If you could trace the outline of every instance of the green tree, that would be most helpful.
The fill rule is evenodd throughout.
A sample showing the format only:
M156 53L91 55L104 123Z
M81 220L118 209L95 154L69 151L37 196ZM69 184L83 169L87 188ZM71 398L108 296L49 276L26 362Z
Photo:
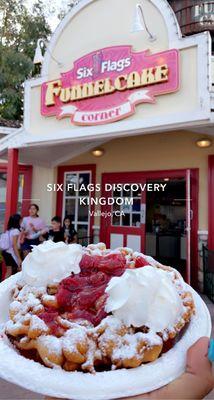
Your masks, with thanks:
M23 81L39 72L34 68L33 59L38 38L48 39L50 35L51 31L50 27L47 21L47 17L44 12L44 5L42 0L35 0L31 11L26 7L23 0L0 0L0 118L22 120L23 108Z
M66 0L62 0L60 10L58 14L58 17L60 20L64 18L64 17L71 9L72 8L78 4L81 0L72 0L68 1Z

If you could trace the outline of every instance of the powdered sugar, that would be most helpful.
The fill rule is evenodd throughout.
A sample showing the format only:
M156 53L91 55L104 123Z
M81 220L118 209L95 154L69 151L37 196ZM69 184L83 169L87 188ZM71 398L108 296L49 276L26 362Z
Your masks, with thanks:
M48 302L51 301L49 302L55 301L55 296L54 295L44 294L42 297L42 301L46 301Z
M30 328L34 330L40 330L38 331L48 332L48 328L44 321L35 315L32 315L31 317L30 324Z
M11 303L9 308L11 312L15 312L16 313L20 312L23 308L23 306L21 302L14 300L16 301L14 301Z
M14 299L10 311L10 315L14 322L9 326L8 333L17 336L16 341L17 348L23 348L19 344L20 335L27 335L29 339L23 349L35 348L45 364L50 367L57 365L69 371L76 367L86 371L95 372L96 362L100 360L103 366L106 361L118 368L135 368L144 362L152 361L158 357L162 349L163 339L156 334L158 328L148 324L143 320L136 323L131 321L127 322L124 316L132 317L135 311L133 305L126 309L123 318L113 316L109 316L101 321L105 313L101 314L101 319L93 320L95 324L102 322L95 328L87 324L81 325L81 321L71 322L75 317L72 309L60 308L59 291L56 296L48 294L45 288L26 286L14 290ZM165 324L167 328L164 337L180 328L183 324L182 313L189 305L177 310L175 302L178 298L182 304L183 285L181 276L171 268L160 264L140 253L135 253L129 248L119 248L114 251L108 249L102 244L89 246L84 251L92 257L85 256L86 262L82 258L83 278L87 282L84 273L90 274L90 268L94 269L94 274L101 269L111 276L116 275L117 263L121 265L121 271L110 282L122 280L126 273L130 278L129 280L132 284L131 276L137 275L137 284L143 286L145 282L145 273L149 269L150 273L146 287L158 280L155 291L161 286L165 290L167 285L171 287L167 296L164 290L158 295L168 305L167 314L172 314L172 323ZM144 287L138 292L140 302L133 302L135 309L137 303L140 315L142 314L148 297ZM66 294L66 284L71 287L81 283L81 275L75 279L71 277L66 279L64 296L65 302L69 303ZM160 325L160 321L166 317L166 312L159 318L156 304L155 311L149 312ZM52 330L51 321L48 322L49 314L53 313L53 306L56 310ZM34 314L44 312L44 321ZM100 307L96 304L97 309L90 306L92 313ZM121 291L116 290L121 303ZM179 327L174 327L173 323L178 321ZM82 317L88 319L88 315L80 314ZM136 333L136 326L142 331ZM144 360L144 353L148 349L152 350L147 352ZM94 280L99 283L99 279L93 276ZM173 315L177 314L177 320ZM61 313L63 317L57 316ZM147 266L146 262L152 265ZM119 257L114 256L119 253ZM160 275L160 280L156 279ZM91 294L89 292L88 301ZM114 313L114 309L110 310ZM50 335L50 331L54 336Z
M62 353L62 343L61 339L51 335L41 335L37 340L38 344L41 345L45 346L48 350L48 353L51 354L57 354L59 357Z
M97 348L96 344L93 340L89 340L88 345L87 357L87 361L82 365L82 369L85 370L90 371L88 372L94 373L95 371L94 366L94 362L95 356L99 355L98 354L96 350L97 350Z
M27 285L24 285L22 289L19 292L16 298L16 300L20 301L25 300L27 300L29 297L29 295L35 295L33 296L37 298L41 297L42 294L46 293L46 288L44 287L35 287Z
M135 336L136 335L130 336L131 335L127 335L122 338L121 337L121 342L119 346L115 347L113 351L112 358L113 362L120 360L124 360L134 358L140 359L140 356L137 351L137 348L138 342ZM143 351L143 347L141 350L141 354Z
M4 335L0 341L0 373L1 377L13 383L21 385L27 389L39 393L53 397L70 398L72 393L72 397L79 400L106 400L133 396L152 391L166 384L180 376L184 371L186 359L186 353L189 347L202 336L209 336L211 331L211 323L208 311L205 305L199 296L191 288L187 288L193 295L196 306L196 315L192 318L188 329L175 347L156 361L132 370L123 369L114 371L100 372L93 375L80 372L68 373L61 369L49 369L40 364L19 355ZM10 294L12 285L17 278L13 276L0 285L0 305L4 304L6 298L5 307L1 306L0 323L4 323L7 319L5 308L8 309L10 298Z
M20 331L23 327L22 321L21 323L20 321L15 323L11 320L10 320L6 322L5 327L5 331L6 333L10 332L10 334L17 334L17 331Z
M82 343L87 342L87 332L85 328L83 327L77 327L79 328L74 328L67 331L62 339L62 344L63 348L69 351L75 351L76 347L78 343Z
M108 327L106 328L113 331L119 331L124 325L121 320L117 318L112 316L109 316L107 317L101 321L101 322L95 330L95 331L99 331L102 328Z
M36 295L41 295L41 291L36 291L36 294L34 291L35 294L31 293L31 288L28 286L24 286L20 291L13 302L11 303L9 308L12 319L16 322L20 321L22 319L23 321L23 316L24 316L30 312L36 313L43 310L43 307L41 303L41 300L36 297Z

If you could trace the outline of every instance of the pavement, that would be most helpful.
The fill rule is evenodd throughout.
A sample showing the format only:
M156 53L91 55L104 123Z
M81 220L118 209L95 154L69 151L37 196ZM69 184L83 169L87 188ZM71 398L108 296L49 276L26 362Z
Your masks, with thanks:
M0 400L40 400L44 399L44 397L38 394L25 390L20 387L7 382L1 379L0 380ZM214 305L206 296L202 296L207 305L211 315L212 321L212 336L214 339ZM204 399L214 400L214 390Z

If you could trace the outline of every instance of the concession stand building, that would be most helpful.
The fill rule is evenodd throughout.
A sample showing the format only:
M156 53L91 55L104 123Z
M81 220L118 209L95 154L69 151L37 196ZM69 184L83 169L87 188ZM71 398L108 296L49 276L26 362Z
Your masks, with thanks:
M214 249L214 60L212 56L212 40L210 32L195 28L205 22L200 17L202 2L186 2L194 22L184 20L185 31L183 35L180 26L185 18L185 10L178 8L178 2L162 0L144 0L138 3L134 0L82 0L66 16L56 29L46 49L40 77L25 82L24 124L21 128L0 140L0 157L7 162L7 179L5 205L5 219L18 208L24 215L30 202L38 203L41 215L49 224L52 215L71 215L81 243L102 240L112 247L127 246L151 255L164 262L178 267L184 276L195 286L204 279L201 269L201 249L203 243L208 243L210 249ZM189 36L188 28L194 24L194 34ZM203 8L209 15L214 16L208 8Z

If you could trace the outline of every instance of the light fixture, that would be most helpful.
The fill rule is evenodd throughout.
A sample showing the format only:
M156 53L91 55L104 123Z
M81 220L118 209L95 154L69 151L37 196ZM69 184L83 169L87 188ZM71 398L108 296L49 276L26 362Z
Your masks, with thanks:
M170 180L170 178L164 178L165 183L166 182L169 182Z
M141 16L139 10L141 5L137 4L135 10L133 22L132 31L134 33L138 32L143 31L145 30L145 26L143 24Z
M41 39L38 39L34 57L33 62L35 65L42 64L44 59L43 55L42 54L42 49L46 48L46 51L49 53L52 60L57 63L57 64L60 68L64 65L53 56L48 48L48 43L45 39L39 38Z
M102 155L105 153L104 149L100 148L94 148L96 149L92 150L92 152L91 152L93 156L98 157L104 156Z
M133 24L132 29L131 31L134 33L146 30L149 36L149 40L152 42L158 39L157 38L157 37L151 33L146 23L142 5L139 3L137 3L135 9Z
M211 146L212 144L212 140L208 138L203 138L198 140L197 139L196 145L200 148L207 148Z
M42 64L44 58L42 54L42 48L44 47L44 43L43 39L39 39L37 42L37 46L36 48L34 57L33 62L35 65L40 64Z

